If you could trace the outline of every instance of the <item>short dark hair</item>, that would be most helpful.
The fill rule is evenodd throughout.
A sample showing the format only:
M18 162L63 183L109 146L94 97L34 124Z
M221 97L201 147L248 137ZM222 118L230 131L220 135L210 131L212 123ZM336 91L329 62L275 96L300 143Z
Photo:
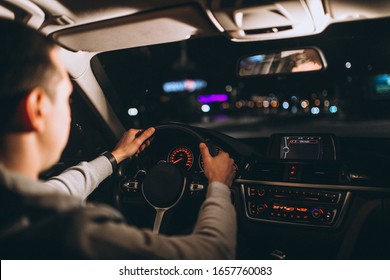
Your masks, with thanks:
M50 38L31 28L19 22L4 19L0 19L0 38L2 38L0 45L0 133L4 132L11 120L19 103L26 94L36 87L43 87L49 94L52 92L53 78L59 73L52 61L50 55L51 50L55 47L55 44Z

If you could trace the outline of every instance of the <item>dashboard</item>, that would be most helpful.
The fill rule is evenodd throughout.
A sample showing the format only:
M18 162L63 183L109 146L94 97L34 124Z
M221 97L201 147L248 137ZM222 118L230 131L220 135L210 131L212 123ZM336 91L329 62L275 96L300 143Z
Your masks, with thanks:
M232 189L232 199L238 213L239 233L239 258L269 258L268 254L260 256L258 252L270 252L276 249L281 250L295 259L308 258L362 258L362 252L341 250L345 255L339 253L342 247L354 241L364 253L373 249L366 240L376 234L370 223L390 226L390 221L384 220L384 211L390 215L390 208L383 208L384 203L390 203L390 188L385 185L389 173L379 171L380 161L357 162L345 156L344 145L349 144L352 155L354 143L353 139L338 139L334 134L275 134L264 142L258 141L255 146L250 138L246 141L238 140L217 132L205 129L190 127L205 139L212 141L218 149L228 152L235 161L236 167L236 177ZM166 230L165 234L189 233L196 220L198 210L205 197L207 189L207 181L203 173L202 159L199 150L199 139L195 139L191 133L174 129L169 129L160 133L158 138L153 139L152 144L139 159L137 163L133 162L121 171L121 178L117 193L123 213L137 213L135 225L150 227L151 222L144 222L153 216L152 210L142 204L142 180L150 167L160 163L174 164L187 176L189 183L188 197L182 205L178 205L172 219L181 221ZM317 250L301 249L303 245L316 246ZM383 237L375 239L377 243L387 242ZM259 238L270 242L257 243ZM318 237L326 239L318 244ZM260 150L256 147L267 147ZM370 224L369 229L364 229Z

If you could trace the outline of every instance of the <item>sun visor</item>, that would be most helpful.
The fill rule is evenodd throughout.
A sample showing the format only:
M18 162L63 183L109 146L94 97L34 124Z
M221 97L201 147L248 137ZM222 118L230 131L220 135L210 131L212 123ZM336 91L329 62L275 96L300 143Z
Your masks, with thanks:
M147 45L183 40L195 35L210 35L219 32L200 8L195 5L187 5L174 8L155 11L126 16L104 21L81 25L55 32L51 36L61 45L65 48L75 51L81 51L98 52L142 46Z

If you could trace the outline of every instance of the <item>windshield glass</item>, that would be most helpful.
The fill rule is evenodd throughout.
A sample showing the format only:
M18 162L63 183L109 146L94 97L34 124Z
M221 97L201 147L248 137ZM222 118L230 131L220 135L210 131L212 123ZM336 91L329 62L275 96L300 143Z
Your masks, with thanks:
M172 121L181 122L203 127L212 128L236 137L247 137L268 136L273 133L290 132L333 133L344 136L390 136L390 38L388 34L389 20L375 20L330 25L324 33L314 36L264 42L232 42L224 36L191 39L186 41L115 51L98 54L92 61L92 68L106 94L108 100L126 128L135 127L146 127ZM312 72L290 73L256 76L238 76L237 71L240 59L256 54L300 48L314 48L321 51L327 64L325 69Z

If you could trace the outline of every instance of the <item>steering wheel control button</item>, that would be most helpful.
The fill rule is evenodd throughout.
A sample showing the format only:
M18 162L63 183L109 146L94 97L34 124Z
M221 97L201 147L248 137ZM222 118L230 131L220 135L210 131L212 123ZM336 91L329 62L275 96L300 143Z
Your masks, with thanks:
M136 180L132 180L126 179L120 183L120 187L122 190L123 191L128 194L133 194L138 193L139 187L139 182Z
M203 184L199 183L194 183L194 182L190 184L190 195L193 197L197 197L204 193L205 186Z

